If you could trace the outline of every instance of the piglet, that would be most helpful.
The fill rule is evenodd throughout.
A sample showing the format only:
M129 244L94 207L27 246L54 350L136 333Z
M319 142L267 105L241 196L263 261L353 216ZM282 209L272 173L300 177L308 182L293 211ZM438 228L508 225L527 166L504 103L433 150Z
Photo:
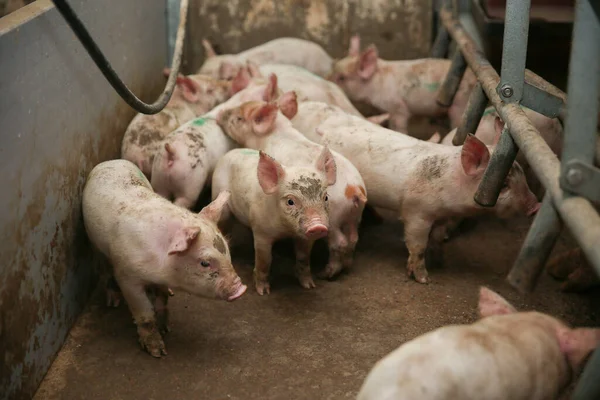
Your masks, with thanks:
M312 163L316 155L324 151L324 147L307 139L293 127L289 119L294 116L298 107L297 99L294 92L287 92L279 98L277 104L261 101L247 102L238 107L222 111L217 119L224 132L243 147L264 151L289 166L307 165ZM358 238L358 228L367 199L365 184L359 172L348 159L336 152L332 152L336 164L337 176L335 183L328 190L330 210L330 226L328 238L329 262L320 277L329 279L337 275L343 268L347 268L352 264L354 251Z
M560 254L549 260L546 268L548 273L555 278L564 281L561 285L561 290L567 292L582 292L600 285L600 280L592 265L590 264L581 248L578 247Z
M258 65L268 63L278 63L296 65L322 77L329 75L332 63L332 59L322 47L316 43L298 38L282 37L267 42L263 44L235 54L217 55L208 39L202 41L206 56L206 60L197 73L211 76L220 79L232 79L248 60Z
M270 286L268 278L272 257L272 246L275 241L285 238L294 238L296 257L295 273L302 287L310 289L315 287L310 271L310 253L315 240L327 236L329 225L329 209L327 188L336 182L336 166L331 152L326 148L314 158L312 165L288 166L283 165L264 152L248 149L236 149L229 152L217 163L212 182L212 195L215 199L223 190L230 190L232 195L229 201L229 208L238 221L252 229L254 240L255 257L254 278L255 287L259 295L270 294Z
M233 93L242 89L239 82L243 77L233 81L222 81L202 75L178 76L176 86L169 102L165 108L155 115L148 115L140 113L135 116L129 125L122 140L121 157L136 164L149 179L151 177L152 161L161 141L170 133L186 122L204 114L219 104L227 100ZM168 69L164 72L168 75Z
M239 75L241 81L240 86L246 87L229 99L201 117L194 119L183 125L165 138L161 143L153 161L151 182L155 191L162 196L185 208L192 208L196 203L198 198L206 183L211 181L211 174L218 160L226 153L238 145L224 134L214 118L223 107L233 107L245 101L262 99L271 100L277 97L280 92L277 86L277 77L273 75L266 80L262 78L251 79L249 74L242 72Z
M587 358L596 348L600 340L600 329L584 328L571 328L563 322L549 315L537 312L519 312L502 297L489 289L482 287L479 294L479 312L481 319L470 325L450 325L435 330L407 342L377 362L366 378L357 397L358 400L395 400L400 399L445 400L451 399L472 400L488 399L501 400L555 400L583 368Z
M198 214L176 206L154 193L150 184L141 171L132 163L126 160L113 160L100 163L89 174L83 193L82 207L85 229L92 243L113 265L115 277L136 323L140 345L156 358L167 354L162 335L168 331L167 309L168 287L182 290L201 297L216 298L232 301L240 297L246 289L233 267L227 243L216 225L229 197L229 192L224 192Z
M303 128L307 135L320 136L320 143L340 153L353 163L365 181L370 205L398 212L398 218L404 222L405 241L409 251L408 274L421 283L428 283L428 273L425 266L425 253L430 243L435 254L440 252L440 235L432 231L433 226L442 226L448 218L462 218L489 212L506 219L522 214L531 215L539 209L539 203L528 187L521 167L516 161L511 168L496 205L490 208L480 207L473 199L488 163L492 149L486 146L473 135L469 135L462 147L451 147L419 140L381 127L346 113L330 111L329 116L317 126L310 126L311 117L305 117L305 110L301 102L294 121L305 119ZM436 240L430 241L430 233ZM306 109L314 111L314 107Z
M447 114L452 128L457 126L464 111L471 91L477 81L471 70L467 69L451 106L447 108L440 106L437 101L439 91L451 64L451 60L430 58L413 60L390 61L379 58L377 49L373 44L360 53L360 39L357 35L352 37L347 57L335 62L330 80L338 84L352 101L363 101L390 114L390 128L402 132L407 132L409 118L413 115L432 117Z
M280 88L285 92L291 91L295 91L299 102L308 101L320 101L334 105L351 114L359 117L363 117L346 96L342 90L333 83L311 73L303 68L292 65L276 64L266 64L259 67L249 62L248 67L251 76L267 76L270 74L277 74ZM374 119L380 119L382 123L385 119L381 119L381 116L375 116Z

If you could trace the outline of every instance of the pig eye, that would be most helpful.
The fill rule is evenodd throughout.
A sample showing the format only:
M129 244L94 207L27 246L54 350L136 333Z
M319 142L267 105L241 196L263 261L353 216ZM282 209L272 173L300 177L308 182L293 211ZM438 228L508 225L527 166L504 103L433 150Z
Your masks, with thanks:
M292 199L288 199L287 202L287 203L289 206L293 206L295 204L293 200Z
M505 180L501 189L501 190L505 190L509 187L509 183L508 180Z
M210 266L210 262L204 260L200 262L201 266L206 268Z
M340 82L344 82L345 78L345 76L341 75L338 76L338 81Z
M326 194L324 198L324 199L327 203L328 199L328 195Z
M237 118L236 116L236 122L240 122L244 119L243 118L238 116Z

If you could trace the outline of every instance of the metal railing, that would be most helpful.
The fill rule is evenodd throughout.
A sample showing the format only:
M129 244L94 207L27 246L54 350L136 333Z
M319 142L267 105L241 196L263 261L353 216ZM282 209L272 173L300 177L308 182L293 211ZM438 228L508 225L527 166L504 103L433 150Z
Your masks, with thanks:
M576 0L576 5L568 79L568 100L563 92L525 68L529 23L530 0L507 0L505 17L501 75L497 73L458 20L450 1L446 2L439 12L441 25L431 51L432 57L442 57L453 40L457 46L456 54L452 58L452 64L438 97L438 104L447 106L451 104L467 66L474 72L478 81L471 95L466 109L453 141L453 145L461 145L469 132L475 132L489 100L507 126L502 132L474 199L481 206L490 207L495 205L502 186L519 150L523 152L529 164L546 190L542 205L530 229L515 263L508 276L509 283L522 293L532 291L564 225L569 228L598 275L600 275L600 217L590 201L600 202L600 170L593 165L596 148L599 101L600 67L600 2L596 0ZM564 127L563 148L560 161L521 109L520 104L549 117L558 117ZM600 399L600 349L592 355L575 391L573 400Z

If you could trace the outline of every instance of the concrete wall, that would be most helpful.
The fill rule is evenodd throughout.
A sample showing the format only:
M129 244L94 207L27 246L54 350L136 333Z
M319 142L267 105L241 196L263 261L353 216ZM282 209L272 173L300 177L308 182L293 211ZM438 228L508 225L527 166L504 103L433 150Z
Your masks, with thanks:
M61 345L67 333L97 282L94 257L84 233L80 204L82 189L89 171L100 161L118 157L123 132L134 113L111 88L65 22L49 0L39 0L0 19L0 172L0 323L0 399L31 398ZM147 101L154 101L165 83L161 73L166 57L165 0L69 0L115 69L134 92Z
M346 54L350 35L360 32L364 46L373 43L377 45L383 58L392 59L409 59L427 56L432 40L432 10L433 0L231 0L190 0L184 70L187 74L198 69L204 60L204 52L200 40L205 37L215 44L215 48L224 53L238 52L278 37L289 36L304 38L318 42L334 57L341 57Z

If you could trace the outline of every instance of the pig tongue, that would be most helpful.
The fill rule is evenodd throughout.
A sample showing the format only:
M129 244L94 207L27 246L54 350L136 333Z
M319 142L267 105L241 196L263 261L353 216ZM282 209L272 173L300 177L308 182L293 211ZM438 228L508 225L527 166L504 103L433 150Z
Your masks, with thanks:
M240 297L244 294L247 288L247 286L243 284L240 284L237 289L236 292L227 298L227 301L231 302Z

